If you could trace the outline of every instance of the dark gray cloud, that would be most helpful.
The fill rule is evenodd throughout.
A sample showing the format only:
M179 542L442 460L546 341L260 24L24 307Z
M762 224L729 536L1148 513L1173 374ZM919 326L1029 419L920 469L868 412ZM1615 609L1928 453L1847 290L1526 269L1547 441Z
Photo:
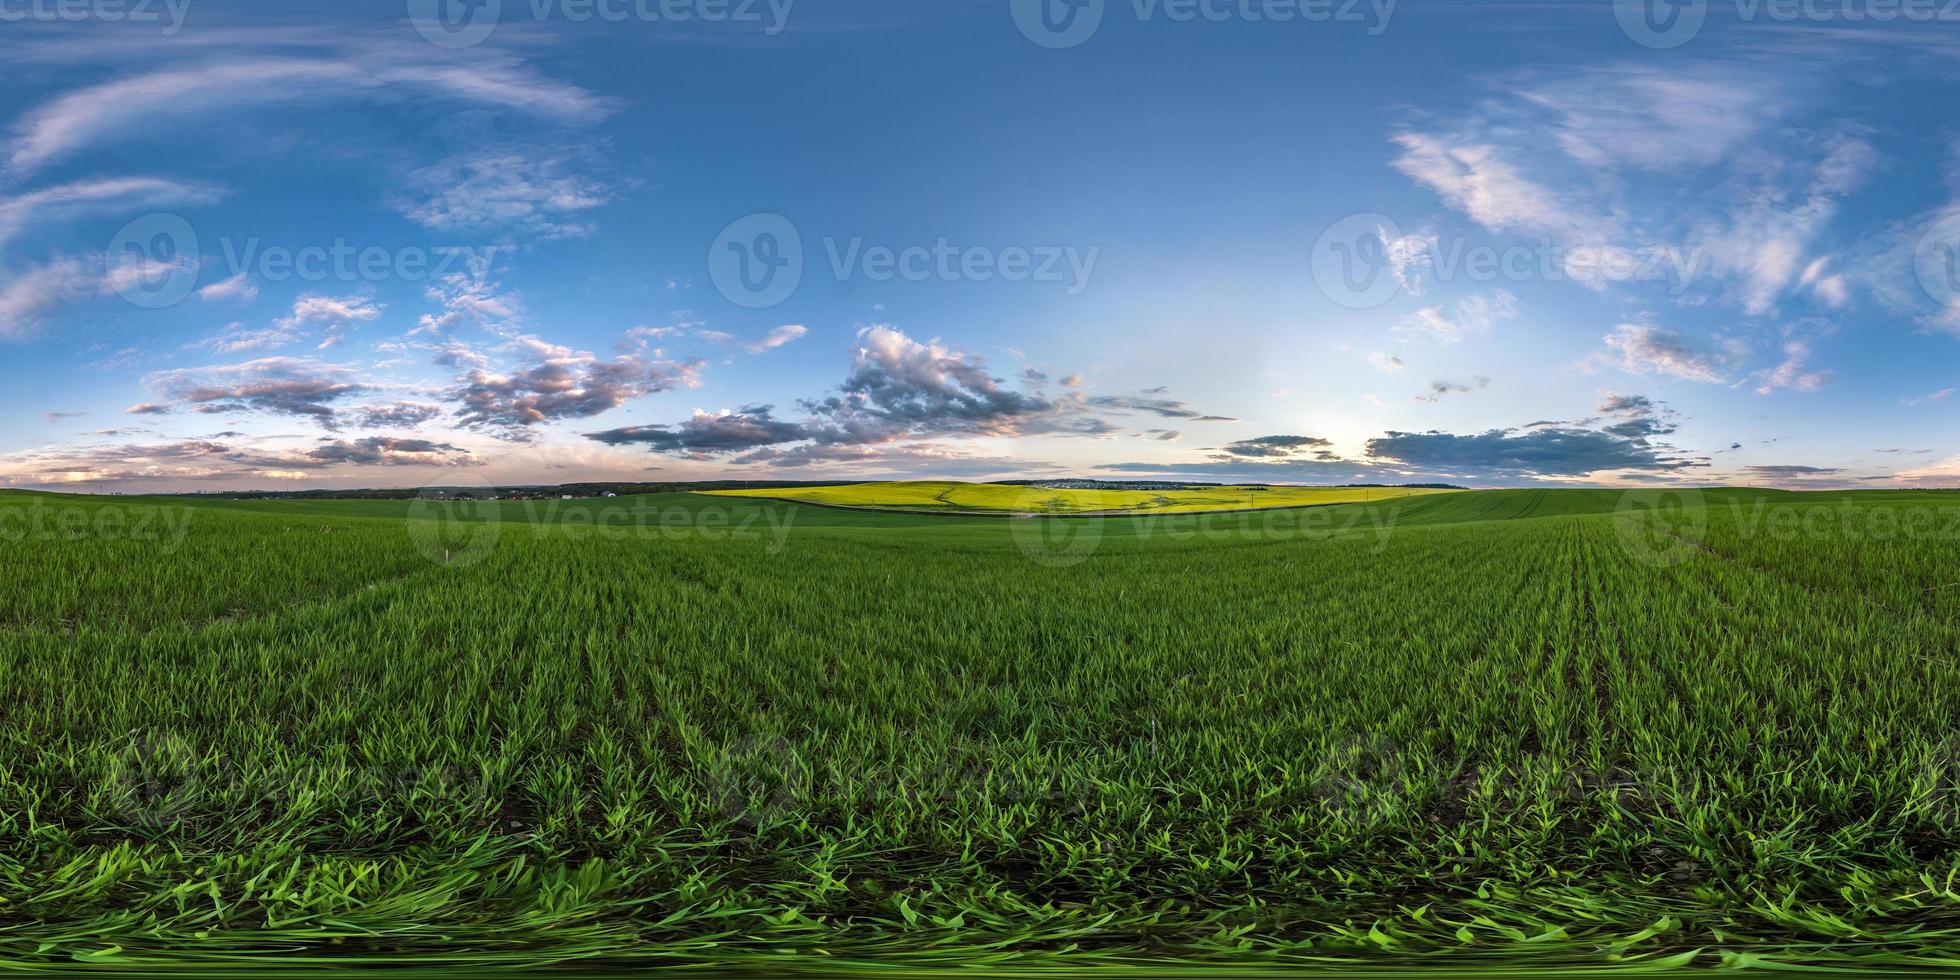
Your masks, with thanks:
M1672 420L1676 413L1664 404L1643 395L1608 392L1601 395L1596 411L1615 420L1604 427L1604 431L1629 439L1642 439L1671 434L1679 430Z
M1086 399L1087 404L1097 408L1117 411L1147 413L1169 418L1210 421L1234 421L1227 418L1208 414L1195 410L1182 400L1162 397L1163 388L1149 389L1141 396L1126 396L1120 395L1094 396Z
M368 437L352 441L338 441L323 445L304 454L305 460L315 465L364 465L471 466L479 463L469 452L454 445L413 438Z
M1619 436L1631 439L1641 439L1677 432L1677 427L1672 424L1653 417L1637 417L1628 419L1605 426L1604 431Z
M1655 403L1645 395L1630 395L1609 392L1602 395L1595 410L1604 414L1648 414L1655 410Z
M356 410L353 419L358 426L366 428L411 428L428 423L441 415L443 410L440 405L409 401L399 401L394 403L363 406Z
M1581 428L1541 428L1525 430L1497 429L1467 436L1431 430L1422 433L1391 431L1366 443L1366 453L1371 460L1392 462L1429 472L1573 477L1614 470L1672 471L1702 464L1675 456L1668 449L1650 444L1644 439Z
M1315 450L1323 450L1332 445L1329 440L1318 437L1298 435L1268 435L1229 443L1222 447L1216 459L1239 458L1290 458Z
M1479 375L1466 382L1457 382L1442 380L1430 382L1428 394L1417 396L1416 400L1434 403L1453 394L1468 393L1488 387L1489 378Z
M1213 482L1344 484L1371 482L1405 482L1415 479L1411 475L1359 461L1294 458L1277 460L1239 459L1217 456L1214 462L1190 463L1124 462L1097 465L1094 469L1099 472L1141 478L1156 477Z
M712 414L699 412L678 426L637 426L587 433L585 437L610 445L643 445L660 452L708 455L748 450L809 439L812 435L803 424L773 417L773 405L745 406L740 411Z
M740 456L736 461L743 464L790 468L818 465L847 465L858 471L866 467L882 467L892 476L904 478L978 476L1024 476L1063 469L1055 464L1017 459L971 456L943 444L925 443L871 445L851 445L805 443L784 448L774 446Z
M7 480L16 484L53 487L176 484L187 482L231 481L276 482L340 466L472 466L479 461L465 449L426 440L374 437L348 441L329 441L309 450L262 449L219 438L92 446L65 446L0 455L0 469L15 474Z
M704 458L720 454L741 453L736 463L766 462L778 466L862 460L873 454L849 452L837 447L869 447L937 437L1015 437L1051 434L1096 435L1115 431L1077 391L1079 378L1063 379L1067 392L1053 397L1040 392L1015 390L989 372L983 359L947 348L936 341L921 343L888 326L862 329L852 349L849 372L834 394L797 403L805 417L800 420L777 418L772 406L748 406L737 412L701 414L677 425L641 425L590 433L586 437L610 445L644 445L653 451ZM1139 409L1149 399L1132 399L1112 410L1158 410L1171 404ZM1034 385L1045 374L1023 372L1023 379ZM762 451L798 443L809 444L796 450Z
M200 412L254 411L311 418L330 429L337 425L335 403L347 396L369 390L369 386L352 380L353 368L307 359L272 357L232 365L158 372L145 377L145 385ZM161 406L141 405L127 410L133 413L152 412Z
M1795 478L1830 476L1846 472L1840 468L1821 467L1806 465L1751 465L1744 468L1744 472L1752 477L1771 480Z
M631 399L696 383L702 361L680 362L628 353L610 361L523 337L518 344L535 359L529 367L506 374L474 368L447 394L462 405L454 413L463 426L486 430L513 441L528 441L530 427L552 421L592 417L619 406Z
M680 449L680 435L662 424L642 426L629 426L600 431L584 433L586 438L612 446L643 445L660 452L670 452Z
M1012 390L987 371L984 359L947 349L936 342L920 343L889 327L872 327L861 332L853 349L851 367L840 389L842 396L805 404L814 415L839 417L839 433L860 434L869 426L882 426L891 437L912 434L1010 435L1067 429L1074 421L1053 401L1038 395ZM836 441L874 441L847 437Z

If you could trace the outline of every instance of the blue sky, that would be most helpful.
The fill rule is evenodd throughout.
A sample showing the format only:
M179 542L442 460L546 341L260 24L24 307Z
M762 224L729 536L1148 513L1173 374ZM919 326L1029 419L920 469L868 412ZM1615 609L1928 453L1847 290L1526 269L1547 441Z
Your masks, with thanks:
M483 0L340 4L0 0L0 392L0 485L131 491L627 480L1101 476L1320 483L1946 485L1960 479L1956 250L1960 242L1960 26L1918 0L1518 3L1183 0L1027 0Z

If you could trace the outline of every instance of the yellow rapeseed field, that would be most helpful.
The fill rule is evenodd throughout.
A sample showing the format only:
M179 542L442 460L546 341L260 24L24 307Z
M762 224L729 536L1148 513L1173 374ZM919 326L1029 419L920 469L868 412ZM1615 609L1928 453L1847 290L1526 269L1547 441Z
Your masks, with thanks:
M1166 513L1256 509L1373 501L1412 495L1451 491L1427 488L1357 487L1222 486L1168 490L1063 489L944 481L871 482L839 486L713 491L721 495L771 498L822 504L879 509L967 512L1076 514L1097 513Z

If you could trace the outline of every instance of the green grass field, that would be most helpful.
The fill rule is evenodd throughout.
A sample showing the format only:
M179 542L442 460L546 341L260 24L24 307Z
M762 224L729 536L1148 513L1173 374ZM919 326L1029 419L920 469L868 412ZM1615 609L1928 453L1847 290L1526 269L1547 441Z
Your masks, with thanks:
M855 966L1065 968L1349 966L1478 969L1778 964L1950 967L1960 963L1960 494L1536 491L1461 492L1282 511L1057 520L884 514L702 495L495 504L79 498L0 492L0 963L12 968L242 969L412 962L468 970L578 963L818 970Z
M1140 490L1105 488L1048 488L1003 484L938 481L900 481L829 486L710 491L713 495L773 499L870 509L1041 515L1202 512L1312 506L1339 503L1361 503L1452 491L1434 488L1364 487L1211 486L1163 490Z

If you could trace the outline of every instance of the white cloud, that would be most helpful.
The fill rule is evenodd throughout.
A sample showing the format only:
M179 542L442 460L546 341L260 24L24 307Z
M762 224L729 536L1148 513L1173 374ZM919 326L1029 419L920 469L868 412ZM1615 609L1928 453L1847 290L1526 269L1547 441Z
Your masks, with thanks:
M1595 168L1635 167L1662 171L1715 165L1723 161L1782 114L1785 96L1775 79L1719 65L1670 65L1664 70L1622 65L1589 70L1520 91L1520 99L1550 114L1549 129L1560 149L1575 162Z
M1814 391L1830 381L1831 372L1804 371L1812 352L1809 344L1802 340L1789 340L1783 346L1784 359L1774 368L1757 374L1761 382L1756 389L1757 395L1767 395L1780 388L1802 391Z
M104 284L101 272L74 258L57 258L47 263L10 276L0 288L0 338L17 339L37 327L46 312L67 302L101 292Z
M205 185L148 177L124 177L82 180L46 187L0 200L0 247L36 221L65 221L89 213L137 210L177 205L205 204L218 199L218 190Z
M523 310L517 296L502 291L501 286L490 279L486 260L475 260L468 272L447 274L424 290L424 298L443 307L443 313L423 314L410 335L426 333L444 338L459 325L473 324L506 336L515 336Z
M228 301L249 302L257 298L259 291L257 286L244 271L224 280L199 288L196 293L200 299L209 302L224 302Z
M1424 338L1451 345L1468 336L1488 333L1497 321L1515 316L1517 307L1515 295L1506 290L1497 289L1486 293L1473 293L1448 306L1429 306L1420 308L1394 328L1396 335L1406 340Z
M226 325L218 334L187 345L188 349L204 350L220 354L233 354L274 349L294 343L301 339L301 332L290 328L275 326L254 330L246 330L237 322Z
M1431 188L1449 204L1491 232L1547 233L1573 242L1596 243L1611 240L1610 227L1601 217L1587 214L1562 199L1554 190L1524 177L1497 147L1487 144L1455 142L1436 135L1408 132L1392 137L1403 153L1392 162L1396 169Z
M324 349L338 345L343 339L347 328L378 318L384 308L364 295L337 297L308 293L298 299L289 315L275 320L269 329L294 337L302 336L307 326L326 325L325 335L318 347Z
M1613 354L1609 362L1628 372L1642 375L1655 374L1708 383L1723 382L1722 364L1725 359L1700 347L1682 335L1651 324L1622 323L1603 339Z
M1876 167L1879 156L1867 141L1838 133L1822 141L1822 157L1812 163L1785 160L1774 169L1779 172L1747 181L1723 217L1704 217L1696 233L1696 243L1710 271L1738 279L1741 304L1750 315L1768 315L1793 282L1803 284L1802 274L1823 268L1806 255L1819 232L1831 222L1843 197L1862 184ZM1806 174L1800 186L1787 186L1781 182L1783 172L1797 170ZM1842 282L1819 287L1820 296L1842 295Z
M1392 235L1384 230L1380 236L1383 240L1384 260L1400 286L1411 295L1421 295L1423 288L1423 274L1433 269L1433 256L1437 243L1433 234Z
M744 344L744 348L751 353L759 353L785 345L801 338L807 334L807 328L801 325L783 325L773 329L761 339Z
M404 179L408 191L396 198L395 205L405 217L441 232L496 230L517 231L546 239L580 237L593 229L581 215L608 202L608 188L584 171L588 166L573 159L572 153L529 147L478 149L409 173Z
M1503 88L1453 116L1397 134L1394 166L1490 233L1539 235L1566 251L1565 275L1601 290L1622 279L1577 261L1585 250L1606 246L1633 256L1677 256L1667 277L1679 301L1693 303L1717 296L1756 316L1773 314L1795 285L1806 287L1805 297L1830 307L1848 299L1847 280L1824 272L1818 246L1837 215L1843 199L1875 173L1881 158L1859 129L1799 118L1816 102L1790 75L1721 65L1684 65L1658 69L1639 66L1596 67L1556 74L1518 72L1502 82ZM1662 278L1660 269L1645 275L1628 268L1632 278Z
M343 57L257 57L148 72L71 91L26 113L16 125L6 155L16 175L35 171L82 149L147 129L181 134L184 119L208 121L218 114L241 109L311 105L325 102L398 99L402 93L454 102L503 107L565 122L581 123L596 120L609 112L609 103L583 89L546 78L515 58L493 56L451 61L437 60L427 47L406 48L378 45L365 45L359 54Z

